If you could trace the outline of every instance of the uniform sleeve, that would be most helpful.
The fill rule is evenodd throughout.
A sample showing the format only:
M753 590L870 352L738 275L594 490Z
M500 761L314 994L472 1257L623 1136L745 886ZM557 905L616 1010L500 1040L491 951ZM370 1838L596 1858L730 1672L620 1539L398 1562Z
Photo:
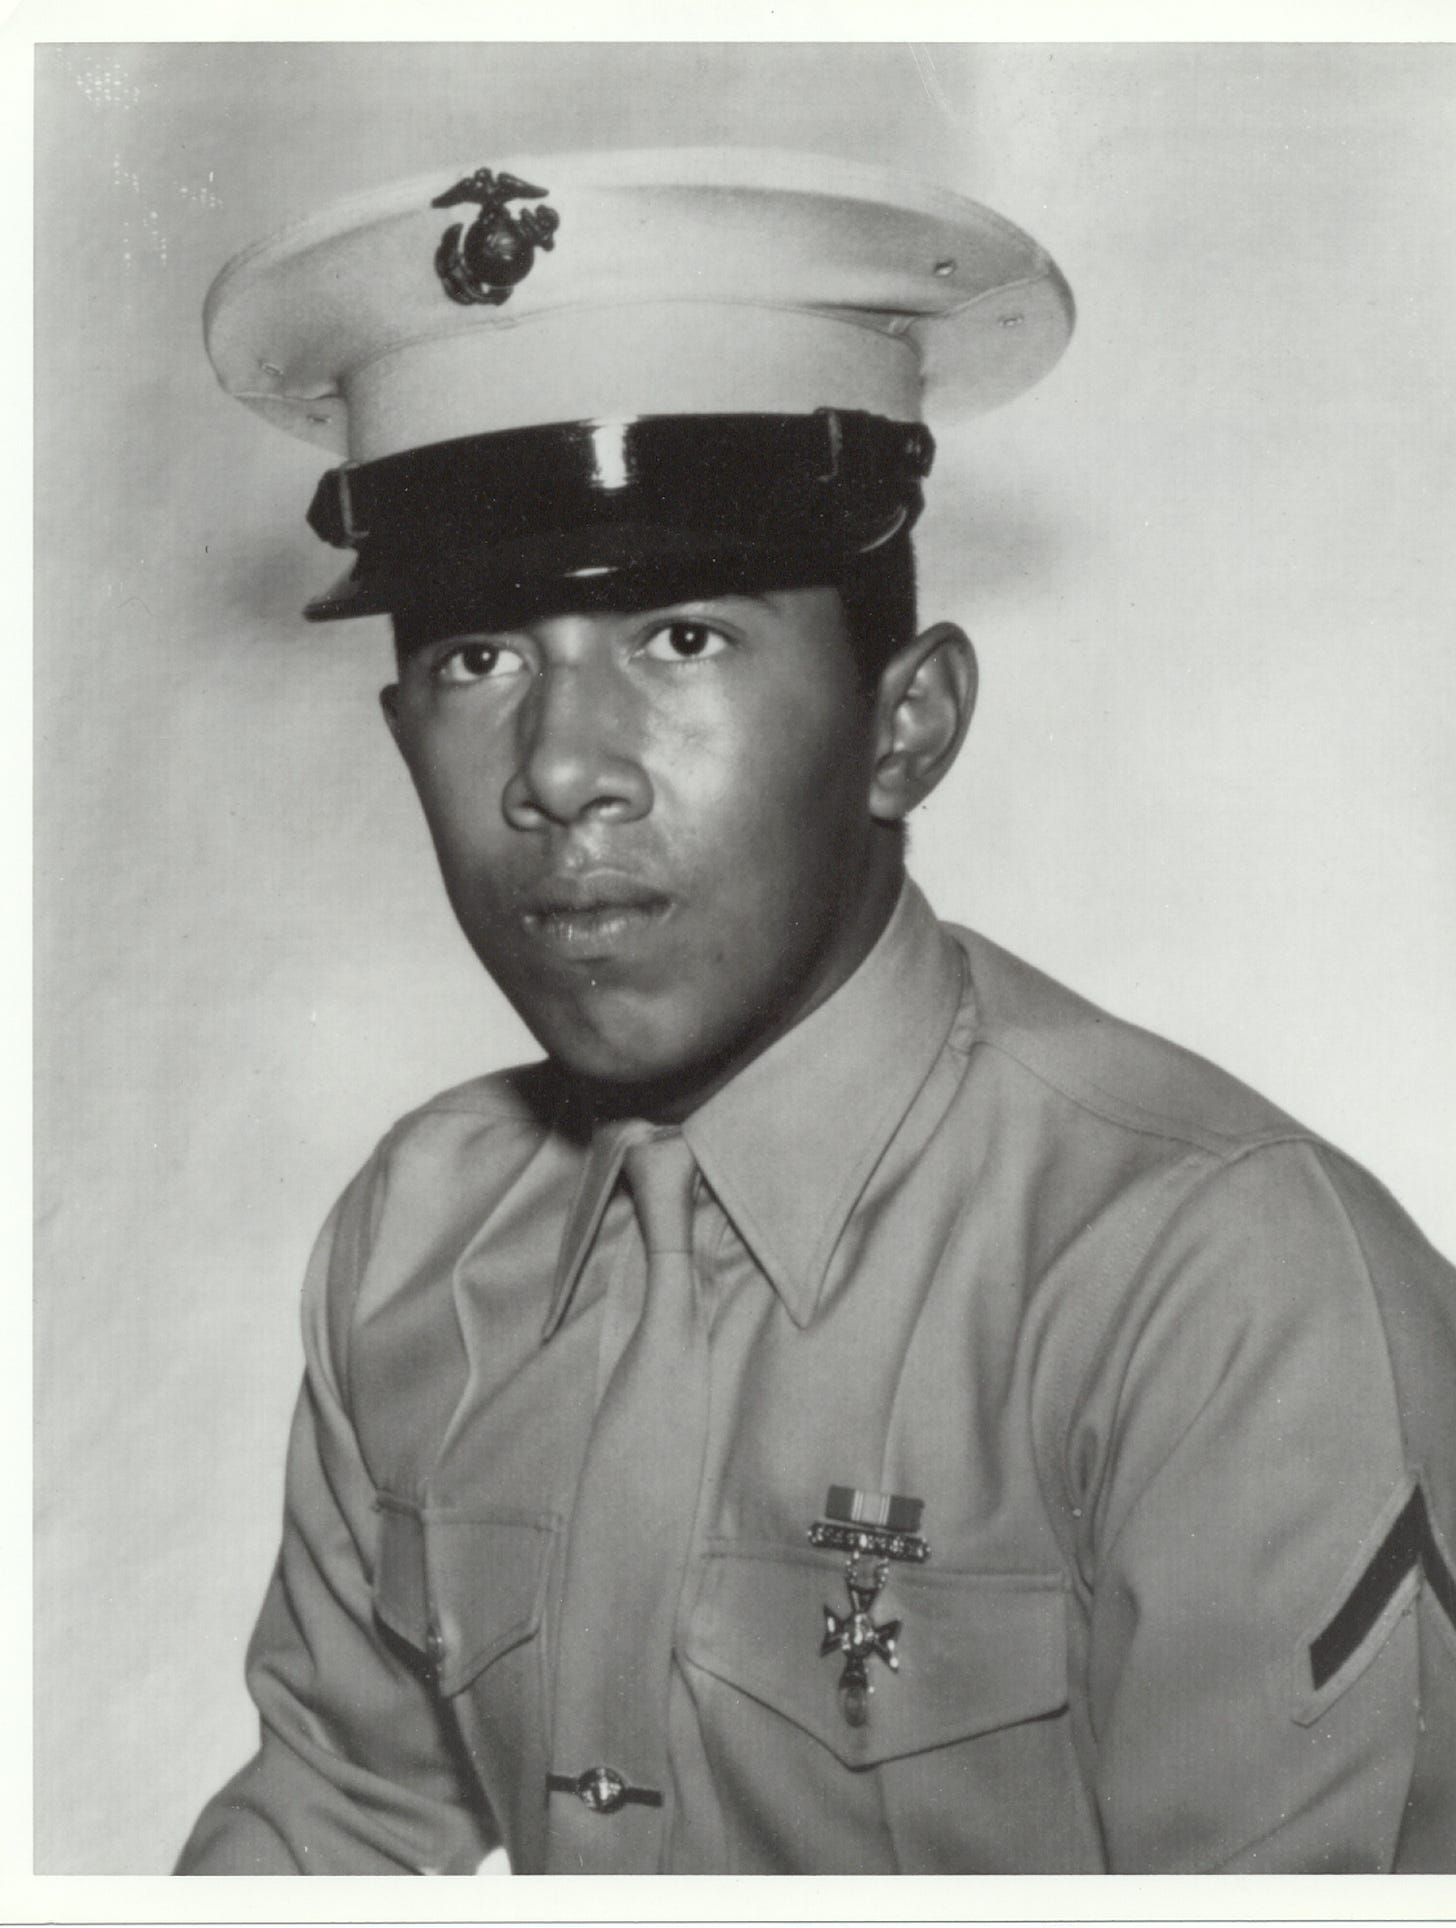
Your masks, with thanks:
M181 1875L472 1873L496 1840L479 1795L470 1790L428 1682L373 1620L371 1590L378 1518L374 1490L351 1427L342 1374L348 1320L368 1244L372 1168L366 1168L340 1202L316 1246L304 1292L305 1377L289 1442L282 1549L248 1653L247 1682L260 1714L261 1744L257 1755L206 1805L179 1860Z
M1204 1181L1170 1216L1140 1274L1135 1307L1101 1362L1091 1402L1102 1474L1094 1506L1088 1709L1096 1797L1109 1866L1113 1871L1368 1872L1456 1869L1456 1585L1450 1560L1456 1488L1456 1278L1368 1176L1307 1143L1254 1150Z

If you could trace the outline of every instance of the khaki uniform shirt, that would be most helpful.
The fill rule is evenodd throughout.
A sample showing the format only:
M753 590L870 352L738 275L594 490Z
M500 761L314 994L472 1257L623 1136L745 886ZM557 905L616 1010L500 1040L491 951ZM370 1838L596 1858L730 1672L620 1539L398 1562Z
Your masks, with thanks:
M694 1224L698 1274L711 1303L709 1439L676 1631L668 1712L671 1801L662 1867L673 1872L1379 1871L1456 1869L1456 1279L1369 1175L1202 1060L1110 1018L976 935L942 929L909 886L883 939L850 982L685 1123L703 1178ZM599 1390L639 1312L643 1269L631 1206L543 1067L469 1083L402 1121L347 1192L322 1237L306 1285L307 1378L290 1447L283 1551L249 1655L262 1751L205 1810L181 1863L190 1872L470 1872L501 1838L517 1871L541 1867L562 1543ZM851 1727L836 1692L841 1658L819 1654L827 1607L844 1610L843 1556L808 1541L831 1484L921 1499L928 1561L891 1564L875 1617L901 1622L897 1673L874 1661L869 1721Z

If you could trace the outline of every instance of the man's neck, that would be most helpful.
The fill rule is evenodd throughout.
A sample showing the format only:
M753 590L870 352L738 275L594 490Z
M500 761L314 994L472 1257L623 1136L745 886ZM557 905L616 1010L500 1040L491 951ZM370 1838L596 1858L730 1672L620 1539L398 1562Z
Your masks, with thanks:
M820 972L821 958L814 958L805 974L803 995L788 1000L772 1025L755 1034L751 1044L707 1065L696 1065L679 1076L647 1084L612 1084L567 1078L576 1097L595 1121L628 1116L679 1124L836 993L854 975L884 933L897 904L905 881L902 847L897 839L893 850L883 846L873 855L865 888L859 893L852 917L836 926L831 967Z

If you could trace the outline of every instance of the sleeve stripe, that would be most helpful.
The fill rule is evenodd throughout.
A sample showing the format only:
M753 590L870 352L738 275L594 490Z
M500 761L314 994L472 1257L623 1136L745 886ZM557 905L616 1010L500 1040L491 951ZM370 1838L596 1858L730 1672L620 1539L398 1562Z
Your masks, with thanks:
M1456 1578L1435 1539L1423 1490L1417 1486L1352 1590L1324 1629L1310 1644L1309 1653L1313 1689L1318 1690L1342 1668L1366 1638L1407 1573L1418 1564L1436 1601L1456 1630Z

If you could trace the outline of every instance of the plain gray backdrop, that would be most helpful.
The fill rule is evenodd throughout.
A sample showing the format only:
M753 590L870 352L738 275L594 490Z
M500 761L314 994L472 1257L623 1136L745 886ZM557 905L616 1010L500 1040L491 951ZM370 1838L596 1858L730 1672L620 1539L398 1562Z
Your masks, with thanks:
M982 648L983 703L959 770L915 822L912 866L936 903L1115 1009L1214 1057L1372 1166L1448 1252L1456 1248L1456 560L1456 171L1456 59L1442 47L548 44L43 46L37 58L37 676L41 1284L37 1314L37 1871L163 1871L202 1799L253 1744L240 1662L277 1540L283 1441L299 1368L296 1292L311 1239L334 1196L394 1116L435 1089L532 1050L454 930L408 787L375 713L389 652L383 623L310 630L297 611L338 567L301 521L322 462L221 396L199 344L202 296L226 256L296 214L413 172L460 173L557 148L720 143L798 147L887 164L983 198L1047 245L1077 291L1080 325L1064 363L1032 396L978 422L945 427L921 542L924 615L962 621Z

